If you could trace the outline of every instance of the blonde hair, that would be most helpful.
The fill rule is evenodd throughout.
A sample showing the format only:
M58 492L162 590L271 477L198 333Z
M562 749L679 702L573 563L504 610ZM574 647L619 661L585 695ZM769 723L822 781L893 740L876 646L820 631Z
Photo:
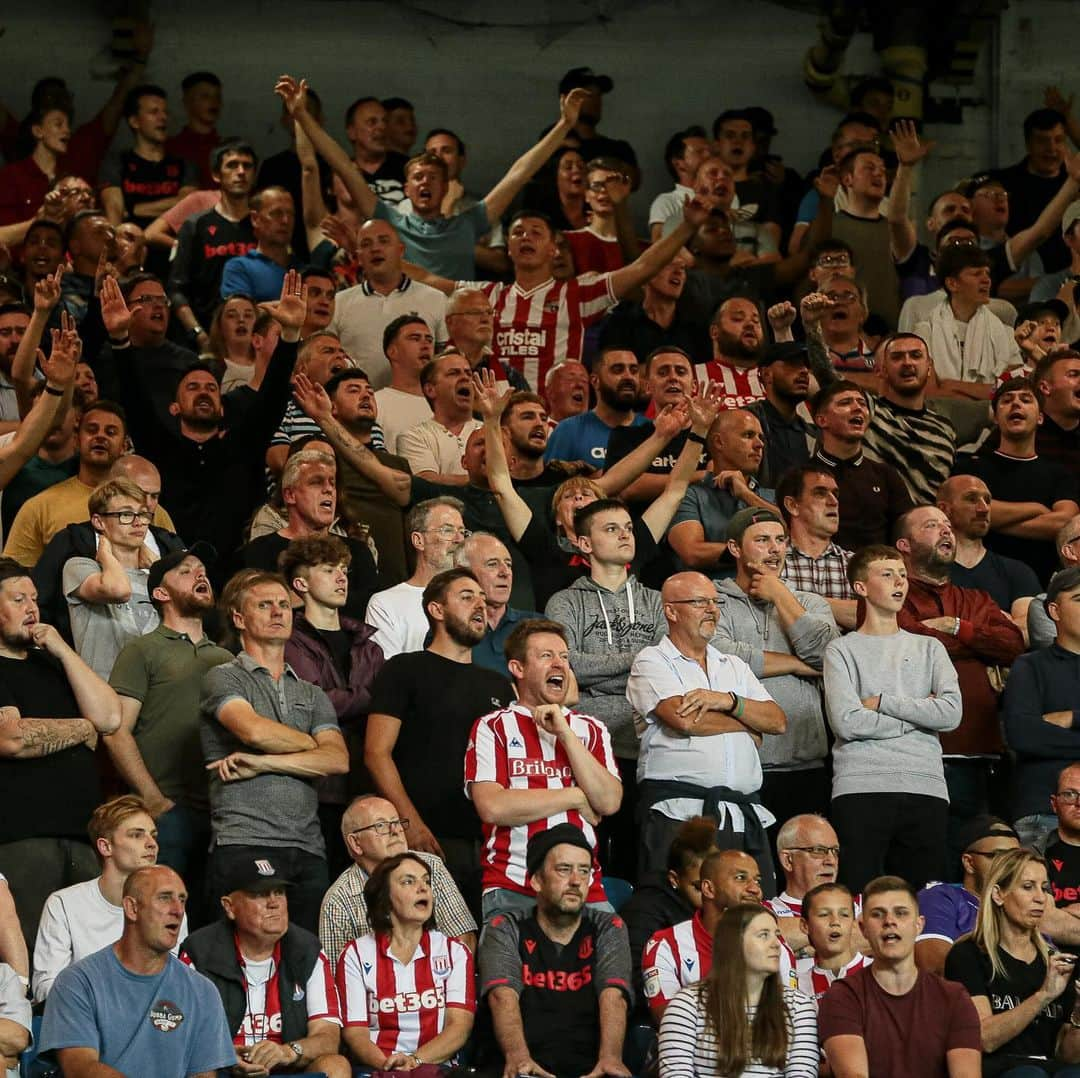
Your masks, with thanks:
M980 896L980 905L974 929L969 936L981 950L987 954L995 976L1002 978L1008 976L1001 958L1002 923L1006 917L1003 906L993 901L993 894L996 889L1001 895L1014 889L1026 865L1033 863L1046 867L1046 860L1028 847L1004 851L996 855L993 859ZM1034 925L1030 930L1030 938L1044 964L1048 962L1048 950L1045 940Z
M146 498L145 492L132 480L122 476L106 480L97 486L90 495L88 501L88 509L91 516L103 514L108 511L109 502L113 499L119 497L125 497L133 499L141 506L145 506Z
M151 815L145 801L135 795L126 795L113 798L96 807L88 823L88 834L99 863L103 860L97 846L98 839L111 840L124 821L137 814Z

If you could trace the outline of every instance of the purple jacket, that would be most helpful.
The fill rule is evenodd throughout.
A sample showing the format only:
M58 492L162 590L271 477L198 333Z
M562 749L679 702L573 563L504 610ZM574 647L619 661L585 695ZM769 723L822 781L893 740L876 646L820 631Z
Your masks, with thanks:
M298 612L294 617L292 636L285 646L285 659L299 677L324 689L334 707L338 719L343 725L353 723L367 715L370 704L371 686L385 659L381 647L371 639L376 630L367 624L342 616L340 620L341 628L352 635L349 678L346 684L334 663L329 649L320 637L318 631Z

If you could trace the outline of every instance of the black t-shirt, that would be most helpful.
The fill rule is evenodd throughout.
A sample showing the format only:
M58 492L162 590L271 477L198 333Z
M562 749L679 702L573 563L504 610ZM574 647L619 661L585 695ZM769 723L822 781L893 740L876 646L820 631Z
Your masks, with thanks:
M1009 232L1015 234L1033 225L1046 206L1058 193L1066 178L1066 171L1063 166L1056 175L1051 177L1036 175L1027 170L1025 159L1013 165L996 171L991 174L1001 181L1009 194ZM1045 272L1051 273L1064 268L1069 264L1070 254L1058 229L1053 229L1048 239L1038 248Z
M556 592L569 587L573 582L589 573L588 563L582 555L563 550L549 520L535 511L518 545L530 565L534 592L538 609L545 609L548 601ZM640 518L632 518L636 551L629 571L640 578L642 570L657 556L658 548L656 541L648 527Z
M187 301L202 324L208 328L215 309L221 303L220 288L224 267L229 258L243 255L257 246L250 217L246 216L241 221L231 221L213 207L204 213L187 219L180 228L169 277L168 290L174 302Z
M370 548L364 543L354 539L338 536L345 542L351 552L351 561L347 571L348 581L348 598L340 613L362 622L370 596L382 587ZM289 540L275 532L253 539L239 550L239 560L242 567L278 572L278 557L289 545Z
M316 633L327 647L335 667L344 679L348 682L351 665L352 634L342 629L334 630L315 629Z
M183 186L197 186L197 171L191 163L178 156L166 155L159 161L152 161L142 157L133 150L128 150L120 155L115 163L107 160L101 171L101 180L105 186L119 186L123 195L125 216L145 226L153 220L155 215L140 217L134 213L134 206L176 196Z
M711 359L711 346L705 326L707 318L696 324L685 320L679 313L668 328L661 326L650 318L640 303L623 302L616 306L601 326L599 344L601 350L616 349L632 351L642 364L649 354L660 346L675 346L685 351L697 362L706 362Z
M954 562L950 570L951 582L961 587L986 591L1004 612L1008 613L1016 599L1037 595L1042 589L1034 571L1026 564L993 551L989 549L977 566L969 569Z
M1047 845L1045 852L1050 883L1053 889L1055 903L1060 906L1066 906L1080 901L1080 846L1069 844L1059 838Z
M373 171L361 170L366 181L378 198L395 205L404 200L404 167L408 160L404 155L390 150L379 168Z
M639 425L618 427L612 430L609 440L605 467L607 471L644 442L654 433L654 423L648 422ZM686 441L687 433L682 431L669 442L663 454L655 458L645 470L645 474L660 475L670 475ZM698 467L703 470L708 464L707 453L703 447Z
M1031 963L1024 963L1002 949L1001 959L1005 969L1005 977L995 976L988 956L969 938L954 944L946 957L944 973L946 977L963 985L972 997L983 996L988 999L994 1016L1014 1009L1040 989L1045 978L1046 964L1039 956ZM983 1057L983 1076L992 1076L1002 1073L1019 1057L1043 1057L1053 1060L1058 1032L1071 1013L1075 996L1075 986L1071 981L1066 991L1042 1010L1033 1022L1010 1041Z
M1050 508L1059 500L1077 500L1077 484L1067 470L1057 462L1045 457L1019 458L992 451L978 454L960 471L978 476L985 482L995 500L1011 502L1038 502ZM986 539L986 545L992 550L1025 563L1033 569L1040 582L1045 585L1057 567L1057 554L1052 541L1015 537L991 530Z
M428 651L397 654L386 663L374 681L369 713L396 717L402 725L392 755L404 787L427 827L437 836L472 840L479 838L479 819L463 788L464 758L472 728L478 718L508 705L515 698L512 686L504 676L474 664L460 663Z
M0 788L3 792L4 811L0 813L0 844L39 836L53 836L86 839L86 825L94 809L102 801L99 775L93 752L83 744L38 758L14 760L0 757ZM15 706L24 718L80 718L81 710L58 660L35 648L22 660L0 657L0 706Z

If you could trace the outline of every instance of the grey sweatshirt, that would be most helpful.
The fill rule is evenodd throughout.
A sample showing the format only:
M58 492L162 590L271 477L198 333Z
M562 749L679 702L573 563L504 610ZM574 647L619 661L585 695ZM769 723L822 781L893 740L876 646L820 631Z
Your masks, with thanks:
M824 661L824 686L828 718L837 740L833 749L833 796L882 792L919 794L949 800L944 777L939 734L955 729L961 722L962 702L956 671L943 644L932 637L912 634L902 630L884 637L854 632L832 642L826 649ZM879 710L864 709L861 700L881 694Z
M792 589L792 593L806 612L785 632L772 604L759 601L747 596L733 579L716 581L721 603L716 633L710 643L720 652L737 656L748 665L787 716L786 733L764 737L760 753L764 770L793 770L823 765L828 752L822 705L820 679L794 675L764 676L764 653L768 651L794 655L815 669L820 671L826 646L840 634L827 600L813 593Z
M579 578L570 587L555 593L547 603L546 616L566 626L571 665L580 687L580 702L575 709L604 721L610 733L615 754L625 759L637 759L639 741L633 708L626 698L626 686L633 660L642 648L657 644L666 635L667 627L659 592L644 586L631 575L626 584L616 592L603 588L588 577Z

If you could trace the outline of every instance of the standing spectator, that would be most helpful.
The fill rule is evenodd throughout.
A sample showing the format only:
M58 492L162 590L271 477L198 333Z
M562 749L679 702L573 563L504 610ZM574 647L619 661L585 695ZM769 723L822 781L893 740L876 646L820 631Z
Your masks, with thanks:
M586 905L595 863L591 840L572 823L561 822L534 833L518 856L536 901L535 909L525 907L495 916L485 930L479 955L481 995L488 1000L505 1074L529 1075L590 1073L629 1078L630 1073L622 1062L632 972L625 928L620 917Z
M277 875L273 862L260 858L235 863L224 880L221 900L224 916L185 938L181 960L210 979L219 993L236 1051L236 1068L242 1073L259 1073L251 1069L322 1072L326 1078L350 1078L351 1066L339 1053L341 1015L330 963L315 935L290 921L285 877Z
M486 607L480 585L469 569L453 568L436 574L424 587L421 602L432 640L428 648L391 656L374 681L362 756L377 790L395 806L401 818L411 820L411 845L417 850L441 855L465 895L474 902L478 895L477 818L461 788L458 761L464 761L473 725L493 707L504 707L514 698L506 677L473 664L472 649L486 633ZM444 760L446 767L432 772L432 759Z
M781 977L783 944L774 914L754 902L728 908L717 925L716 954L725 960L716 962L704 982L681 989L666 1009L660 1028L658 1051L661 1078L689 1078L724 1071L731 1074L772 1076L776 1078L813 1078L818 1072L819 1054L814 1005Z
M1036 434L1036 449L1042 458L1051 458L1067 468L1074 478L1080 478L1080 402L1075 394L1074 381L1080 374L1080 353L1069 349L1049 354L1037 364L1032 376L1043 415L1043 421Z
M1050 803L1057 820L1056 827L1047 834L1041 845L1046 858L1053 894L1058 907L1073 912L1080 897L1080 866L1076 848L1080 845L1080 830L1076 826L1080 810L1080 767L1074 764L1064 766L1058 777L1055 794L1051 795Z
M884 867L901 869L921 886L929 879L942 879L946 870L946 830L949 804L937 732L957 728L961 718L961 700L957 674L939 640L900 630L897 620L908 591L907 571L900 557L888 546L867 546L856 552L847 569L855 593L865 602L865 615L858 630L832 642L826 650L823 673L827 715L837 741L833 749L832 819L845 855L840 877L855 894Z
M754 857L761 869L765 892L771 894L776 877L764 830L774 819L759 801L762 773L758 750L763 735L784 733L786 717L742 659L722 655L709 644L717 629L719 600L714 584L699 573L680 573L666 579L661 594L669 633L659 645L641 650L632 665L626 695L645 722L638 767L642 828L638 876L663 869L672 837L682 821L696 815L710 816L716 823L718 847L742 849Z
M49 893L97 874L93 852L85 840L85 826L100 799L100 780L92 749L99 735L113 733L120 724L120 704L114 692L89 668L53 627L39 622L35 588L26 569L10 558L0 558L0 785L18 812L5 813L0 828L0 869L11 888L23 933L30 941Z
M183 158L198 169L199 185L204 188L213 187L213 173L212 154L222 139L215 126L222 108L222 84L220 78L210 71L196 71L185 76L181 83L182 99L187 121L180 131L168 139L165 145L166 152Z
M565 822L582 831L581 841L592 853L592 870L582 888L586 901L608 907L599 869L594 826L617 811L623 794L607 728L597 720L565 707L572 678L565 629L554 621L537 620L521 622L505 643L516 696L512 705L481 717L473 727L465 759L465 791L483 822L483 911L485 921L500 913L529 910L535 901L531 879L537 868L530 858L526 865L526 846L531 849L539 832L554 835L556 825Z
M313 778L348 771L348 754L331 704L323 690L300 679L285 662L284 650L292 629L292 606L289 590L281 577L253 570L239 573L227 585L222 596L222 608L241 641L239 657L207 672L203 683L201 736L210 777L212 838L207 891L212 902L224 894L237 864L249 865L253 857L272 856L282 877L293 883L292 914L298 924L316 930L319 904L329 882Z
M662 236L664 223L670 218L678 216L686 199L694 197L694 180L699 166L710 154L711 147L704 128L700 125L692 125L673 134L665 146L664 163L675 184L673 190L657 195L650 206L648 216L650 239L654 242Z
M733 297L720 304L713 317L709 329L712 346L712 357L708 362L696 364L695 371L699 384L715 381L721 386L721 407L733 409L746 407L765 397L758 371L764 340L764 333L759 308L754 301L741 297Z
M223 300L234 294L249 295L258 302L272 301L280 293L287 272L297 266L290 245L296 211L291 194L282 188L269 187L259 191L249 199L251 229L256 245L228 259L222 268L219 292Z
M127 880L123 893L124 927L120 941L85 958L60 974L53 988L38 1042L41 1053L55 1052L62 1074L94 1073L151 1074L165 1078L200 1078L237 1063L221 1000L212 983L185 966L171 952L179 942L187 894L183 881L169 867L156 866L137 869Z
M736 564L736 577L716 583L721 600L713 648L743 660L787 717L787 730L762 745L760 753L764 773L761 791L762 802L779 825L802 811L822 813L828 809L827 742L820 688L821 666L826 646L840 634L825 599L810 592L791 590L781 579L787 544L786 528L775 510L743 509L730 520L726 534L728 550Z
M362 97L350 104L345 115L346 135L353 148L353 164L363 173L365 180L380 199L395 205L404 199L404 168L408 160L406 156L389 148L387 142L386 110L379 99L374 97ZM295 123L288 100L283 98L283 112L290 117L290 127ZM317 102L313 102L314 108L308 109L321 125L322 121ZM312 97L309 89L306 97Z
M361 1066L391 1070L446 1063L454 1059L467 1041L472 1028L476 1003L472 952L459 941L450 939L434 927L434 896L428 864L411 852L389 856L374 869L364 887L364 898L370 912L372 932L349 942L338 960L337 981L341 999L346 1043ZM419 1002L415 1019L395 1003L410 984Z
M410 821L399 817L392 803L374 794L358 796L348 807L341 821L341 832L353 863L333 883L324 897L320 914L320 940L332 966L336 967L341 953L348 944L373 931L364 890L368 879L378 866L390 857L409 852L426 866L430 874L436 927L446 936L460 940L472 952L476 945L476 923L442 859L435 854L408 850L407 839Z
M97 878L61 889L50 895L42 912L35 943L33 989L35 1002L44 1003L57 976L62 970L119 939L124 925L122 898L126 879L139 867L156 864L158 854L157 829L144 803L136 797L122 796L97 807L89 822L88 830L101 871ZM180 934L187 935L186 916Z
M508 389L528 391L530 386L519 372L494 359L491 346L494 333L494 311L486 293L480 288L463 287L456 289L445 302L446 314L446 329L450 344L467 359L473 371L492 370L496 376L496 384L500 394Z
M814 429L801 413L801 407L810 395L810 376L809 361L805 345L794 342L779 342L768 347L758 362L758 374L764 394L763 399L750 404L747 410L754 414L761 424L764 441L762 462L757 474L759 482L767 488L774 489L781 476L790 469L803 466L808 462L815 438Z
M402 314L386 325L382 338L382 348L389 362L390 374L389 384L376 391L375 397L380 423L389 451L397 454L397 442L400 435L431 418L431 410L420 383L420 376L425 367L433 358L435 340L431 329L425 321L416 314Z

